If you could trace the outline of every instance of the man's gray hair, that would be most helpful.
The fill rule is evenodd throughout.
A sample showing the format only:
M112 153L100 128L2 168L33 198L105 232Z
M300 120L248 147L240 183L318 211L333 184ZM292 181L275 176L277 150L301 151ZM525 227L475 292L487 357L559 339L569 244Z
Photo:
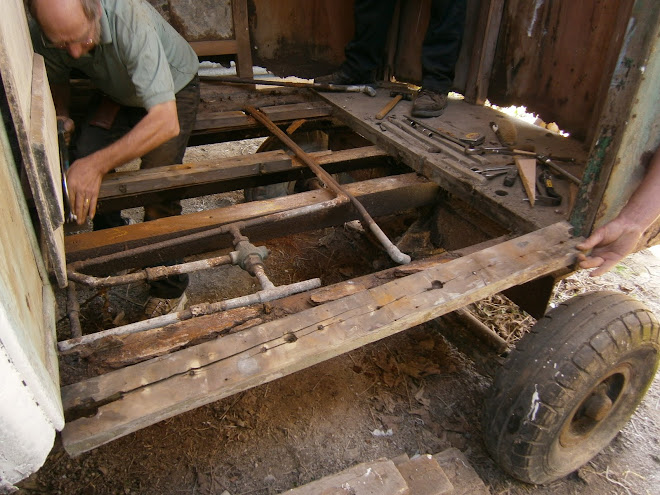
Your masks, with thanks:
M97 8L99 0L79 0L82 8L85 15L88 20L92 21L97 19L99 13ZM35 0L26 0L28 9L31 15L36 19L36 13Z

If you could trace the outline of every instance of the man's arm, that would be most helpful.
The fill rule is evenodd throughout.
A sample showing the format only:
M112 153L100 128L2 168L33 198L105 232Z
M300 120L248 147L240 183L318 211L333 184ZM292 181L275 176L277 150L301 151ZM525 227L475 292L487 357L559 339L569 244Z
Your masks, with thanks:
M586 251L593 250L588 254L579 253L580 268L598 268L589 275L599 276L613 268L620 260L632 252L639 242L643 234L660 216L660 147L653 156L646 176L617 217L611 221L595 230L589 238L576 247L581 250Z
M144 155L158 146L179 134L179 125L175 99L154 106L150 109L145 117L130 131L117 141L110 145L76 161L72 164L67 174L67 180L72 210L76 215L79 223L83 223L89 215L92 219L95 214L101 181L104 175L119 166Z

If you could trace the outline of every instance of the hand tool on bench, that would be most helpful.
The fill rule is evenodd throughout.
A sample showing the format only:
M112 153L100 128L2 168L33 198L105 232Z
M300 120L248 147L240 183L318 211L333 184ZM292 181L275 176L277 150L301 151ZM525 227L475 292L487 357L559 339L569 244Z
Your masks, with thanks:
M553 177L547 169L543 169L537 178L536 187L538 193L535 198L535 204L543 206L560 206L562 202L562 196L555 190L553 182ZM525 197L524 201L529 201L529 199Z
M482 169L478 167L472 167L471 170L476 173L489 180L490 180L503 175L508 174L512 167L508 166L503 167L498 167Z
M66 133L64 121L58 119L57 124L60 165L62 180L62 192L64 207L64 216L66 222L74 222L77 220L77 216L72 212L68 190L66 175L70 165L69 159L68 148L66 141Z
M543 169L539 175L537 183L541 192L545 191L545 195L550 198L555 202L552 206L557 206L561 204L562 200L562 196L555 190L553 181L553 177L547 169ZM539 196L537 196L537 201L539 200Z
M200 80L205 81L223 84L236 84L265 85L291 87L313 89L318 91L335 92L350 92L363 93L374 98L377 94L376 90L371 85L349 85L327 84L286 81L277 81L247 78L216 76L200 76Z
M400 129L408 135L413 137L427 152L432 153L437 153L441 152L441 149L436 142L426 136L417 130L407 125L401 121L389 116L386 122L390 123Z
M581 185L581 180L576 177L568 172L564 168L560 167L552 161L551 157L544 155L539 154L535 156L539 162L553 170L557 174L564 177L579 186Z
M392 98L375 116L376 119L381 120L403 99L407 100L411 100L416 91L406 88L400 88L389 91Z
M485 142L485 135L475 132L468 133L461 137L457 137L450 133L433 127L412 117L405 116L405 118L413 128L424 132L429 138L437 137L448 140L465 148L473 148L479 146Z
M515 183L517 179L519 174L518 169L514 167L509 170L506 175L503 181L503 185L507 187L512 187Z

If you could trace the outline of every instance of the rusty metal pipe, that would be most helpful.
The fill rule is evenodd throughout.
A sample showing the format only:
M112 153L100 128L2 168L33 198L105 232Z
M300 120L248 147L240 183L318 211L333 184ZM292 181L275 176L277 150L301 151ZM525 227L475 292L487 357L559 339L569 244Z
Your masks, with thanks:
M69 319L72 338L82 337L82 331L79 317L80 311L80 307L77 298L76 283L69 279L67 291L67 314Z
M118 252L85 260L77 261L67 265L67 269L78 272L91 267L119 261L123 259L145 254L187 243L192 243L213 237L228 234L232 235L233 229L242 229L248 227L256 227L271 222L275 222L285 219L294 218L337 207L350 200L346 197L337 198L319 203L289 210L230 224L225 225L208 230L175 238L144 246L141 246Z
M68 352L81 345L87 344L109 336L117 336L131 334L165 326L197 317L237 308L270 301L278 299L302 292L315 289L322 285L319 277L301 282L262 290L252 294L214 303L205 303L193 306L180 312L169 314L98 332L58 342L58 348L60 352Z
M169 276L200 271L232 263L231 257L227 255L174 265L166 266L148 267L144 269L130 274L104 277L97 277L77 272L71 265L67 271L67 275L69 279L93 288L102 288L123 285L127 285L131 283L147 281L153 281L165 278Z
M252 267L254 274L263 290L267 290L275 288L275 286L266 275L263 265L257 264Z
M318 164L315 159L301 148L284 132L280 129L262 112L255 107L249 106L245 109L253 118L262 124L297 156L306 165L311 169L322 182L339 197L347 197L351 202L357 211L363 222L379 240L391 258L396 262L400 264L405 264L410 263L411 257L403 253L393 244L376 223L361 203L353 196L344 190L335 179Z

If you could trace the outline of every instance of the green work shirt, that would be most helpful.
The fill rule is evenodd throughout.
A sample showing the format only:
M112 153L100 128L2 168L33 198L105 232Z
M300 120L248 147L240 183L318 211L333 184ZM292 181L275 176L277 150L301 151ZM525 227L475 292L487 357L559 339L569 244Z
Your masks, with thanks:
M100 42L91 52L76 59L70 56L66 50L48 46L36 22L31 27L34 50L44 56L50 84L68 84L71 69L77 69L89 77L94 86L120 104L128 106L142 107L148 110L155 105L175 99L175 94L190 82L197 72L199 63L196 55L191 47L146 0L101 0L102 10L100 22L101 31Z

